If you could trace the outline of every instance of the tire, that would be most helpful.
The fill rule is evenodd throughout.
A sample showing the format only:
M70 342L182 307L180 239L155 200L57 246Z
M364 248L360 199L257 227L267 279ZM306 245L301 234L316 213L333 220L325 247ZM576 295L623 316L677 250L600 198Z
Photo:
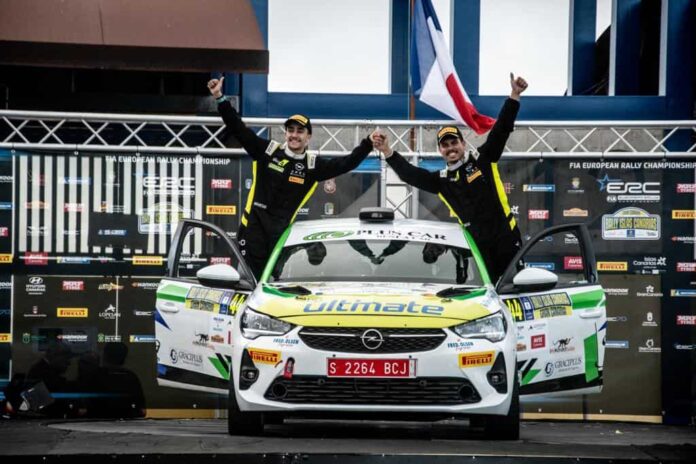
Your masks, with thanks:
M228 397L228 435L259 436L263 434L264 430L264 415L260 412L244 412L240 411L236 398L236 394L234 388L233 380L230 378L230 385Z
M486 438L494 440L518 440L520 433L520 413L519 390L519 383L517 379L516 374L513 389L511 402L508 414L503 416L493 415L486 416L484 419L484 433Z

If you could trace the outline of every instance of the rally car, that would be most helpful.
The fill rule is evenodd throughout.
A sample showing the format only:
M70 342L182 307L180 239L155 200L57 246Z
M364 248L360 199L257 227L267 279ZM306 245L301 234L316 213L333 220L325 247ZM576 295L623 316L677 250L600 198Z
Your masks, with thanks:
M459 224L394 218L393 211L378 208L361 211L359 218L296 222L279 239L259 282L255 280L232 239L216 225L186 218L178 227L168 260L168 272L157 290L156 326L158 381L160 385L229 394L228 425L230 434L255 435L263 433L265 423L277 423L288 417L354 417L428 419L467 417L493 438L515 439L519 436L520 394L586 394L601 390L606 322L605 297L597 277L595 260L588 232L582 223L552 227L528 241L500 280L492 283L473 239Z

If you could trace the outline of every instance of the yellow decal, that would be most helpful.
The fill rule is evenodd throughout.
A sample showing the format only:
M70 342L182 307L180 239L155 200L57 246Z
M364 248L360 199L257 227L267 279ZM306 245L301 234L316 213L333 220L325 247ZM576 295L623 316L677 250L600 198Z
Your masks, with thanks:
M289 160L285 159L278 161L278 165L282 167L286 166L289 162Z
M0 343L11 343L11 334L7 333L0 333Z
M487 351L483 352L462 354L459 355L459 364L460 368L475 367L487 366L493 364L494 351Z
M603 261L599 261L597 264L597 269L600 271L627 271L627 262Z
M88 318L88 308L70 308L58 307L57 310L57 317L72 318Z
M159 256L151 256L143 255L139 256L137 255L132 257L132 265L149 265L158 266L163 264L163 257Z
M443 128L437 133L437 138L439 139L445 135L446 134L452 134L458 136L459 136L459 132L456 127L448 126Z
M510 311L511 315L513 316L516 321L524 321L524 315L522 309L521 303L520 303L519 299L513 298L511 299L504 300L504 302Z
M206 214L211 215L236 215L236 205L206 205Z
M11 264L13 259L13 255L11 254L0 254L0 264Z
M233 297L229 305L229 314L235 314L240 307L244 304L247 298L247 294L242 294L238 293L233 296Z
M275 365L281 361L281 352L277 351L265 350L260 349L248 348L247 350L252 360L257 363L264 364L268 364Z
M470 183L474 180L482 175L481 171L479 170L478 170L473 173L467 176L467 182Z
M289 182L300 184L304 184L305 180L305 179L299 177L293 176L289 176L288 181L289 179Z
M696 210L672 210L672 219L679 220L683 219L692 220L696 219Z

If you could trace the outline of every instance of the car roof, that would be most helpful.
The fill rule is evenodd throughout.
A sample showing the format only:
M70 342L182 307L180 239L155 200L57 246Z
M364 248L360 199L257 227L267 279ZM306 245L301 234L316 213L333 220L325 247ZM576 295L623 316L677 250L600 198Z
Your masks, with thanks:
M453 222L449 222L413 219L396 219L389 221L372 222L362 221L355 217L353 218L344 218L298 221L291 226L286 245L292 245L309 241L326 241L344 239L365 239L388 240L399 239L422 242L433 242L465 248L470 248L462 231L461 225Z

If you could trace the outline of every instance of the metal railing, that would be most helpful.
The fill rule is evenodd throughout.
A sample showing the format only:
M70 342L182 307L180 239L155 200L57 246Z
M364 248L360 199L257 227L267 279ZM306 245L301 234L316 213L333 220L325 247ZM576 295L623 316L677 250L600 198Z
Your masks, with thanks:
M228 148L224 136L224 127L219 117L176 116L156 115L46 112L2 110L0 114L0 149L15 150L35 150L87 152L91 155L102 153L169 154L215 156L241 156L244 152L239 148ZM671 158L696 157L696 121L518 121L506 145L503 157L530 158ZM392 148L407 156L416 164L420 158L438 158L435 133L439 127L453 121L358 120L315 119L313 123L313 136L311 148L324 155L345 155L377 126L388 133ZM416 213L417 191L399 182L387 182L386 165L382 163L381 197L384 205L393 207L406 216L413 217ZM261 136L271 139L283 140L283 118L245 118L245 122ZM469 146L476 147L485 142L485 136L478 136L470 130L463 130L463 137Z

